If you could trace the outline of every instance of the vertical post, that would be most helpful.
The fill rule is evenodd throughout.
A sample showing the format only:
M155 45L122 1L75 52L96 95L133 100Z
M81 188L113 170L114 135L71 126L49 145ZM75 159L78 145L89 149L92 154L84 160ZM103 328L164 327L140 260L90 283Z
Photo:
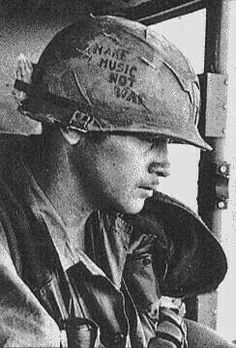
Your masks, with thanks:
M207 137L206 140L212 147L214 151L207 153L202 152L199 167L199 184L198 199L199 213L217 238L221 241L222 221L223 213L225 213L224 206L215 204L215 186L214 177L212 174L212 168L219 166L225 161L225 135L223 132L222 136L215 136ZM227 75L229 57L228 53L229 11L230 0L207 0L206 5L206 28L205 51L205 60L204 73L222 74ZM217 319L217 291L208 295L200 296L198 300L198 321L216 329ZM223 104L222 108L226 109L228 104ZM224 81L227 85L227 80Z

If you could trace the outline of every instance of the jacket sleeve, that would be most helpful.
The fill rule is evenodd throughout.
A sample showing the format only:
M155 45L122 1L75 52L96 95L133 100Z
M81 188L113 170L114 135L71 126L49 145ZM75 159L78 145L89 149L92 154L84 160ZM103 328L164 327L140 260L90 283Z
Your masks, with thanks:
M56 323L48 314L27 286L18 275L9 253L7 242L3 228L0 222L0 314L0 347L60 347L60 331Z

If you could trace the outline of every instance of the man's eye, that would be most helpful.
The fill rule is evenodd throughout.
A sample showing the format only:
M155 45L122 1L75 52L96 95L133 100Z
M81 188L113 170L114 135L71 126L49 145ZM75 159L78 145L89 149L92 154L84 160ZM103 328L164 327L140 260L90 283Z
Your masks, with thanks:
M152 149L156 146L156 142L153 140L149 142L150 146L150 149Z
M151 137L153 138L149 137L151 138L146 138L145 141L148 145L150 148L151 149L153 149L156 145L157 147L157 142L155 138Z
M152 141L152 148L155 147L162 147L167 145L168 143L169 145L169 141L170 139L168 138L154 138Z

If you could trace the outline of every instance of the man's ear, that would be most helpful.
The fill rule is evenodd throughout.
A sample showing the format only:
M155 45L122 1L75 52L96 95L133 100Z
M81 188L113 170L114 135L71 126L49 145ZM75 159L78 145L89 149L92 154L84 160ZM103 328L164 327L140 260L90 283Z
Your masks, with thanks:
M82 134L77 131L73 130L68 127L69 128L60 128L61 133L65 139L70 145L74 145L78 144L81 139L82 135Z

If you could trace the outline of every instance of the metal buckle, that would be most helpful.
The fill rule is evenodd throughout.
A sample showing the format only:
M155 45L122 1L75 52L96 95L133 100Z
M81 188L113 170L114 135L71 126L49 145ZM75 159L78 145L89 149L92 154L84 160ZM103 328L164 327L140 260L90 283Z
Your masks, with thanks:
M89 115L79 111L80 110L76 110L73 114L70 120L68 127L71 129L73 129L79 131L83 133L87 133L88 131L87 127L91 120L91 116L89 116Z

